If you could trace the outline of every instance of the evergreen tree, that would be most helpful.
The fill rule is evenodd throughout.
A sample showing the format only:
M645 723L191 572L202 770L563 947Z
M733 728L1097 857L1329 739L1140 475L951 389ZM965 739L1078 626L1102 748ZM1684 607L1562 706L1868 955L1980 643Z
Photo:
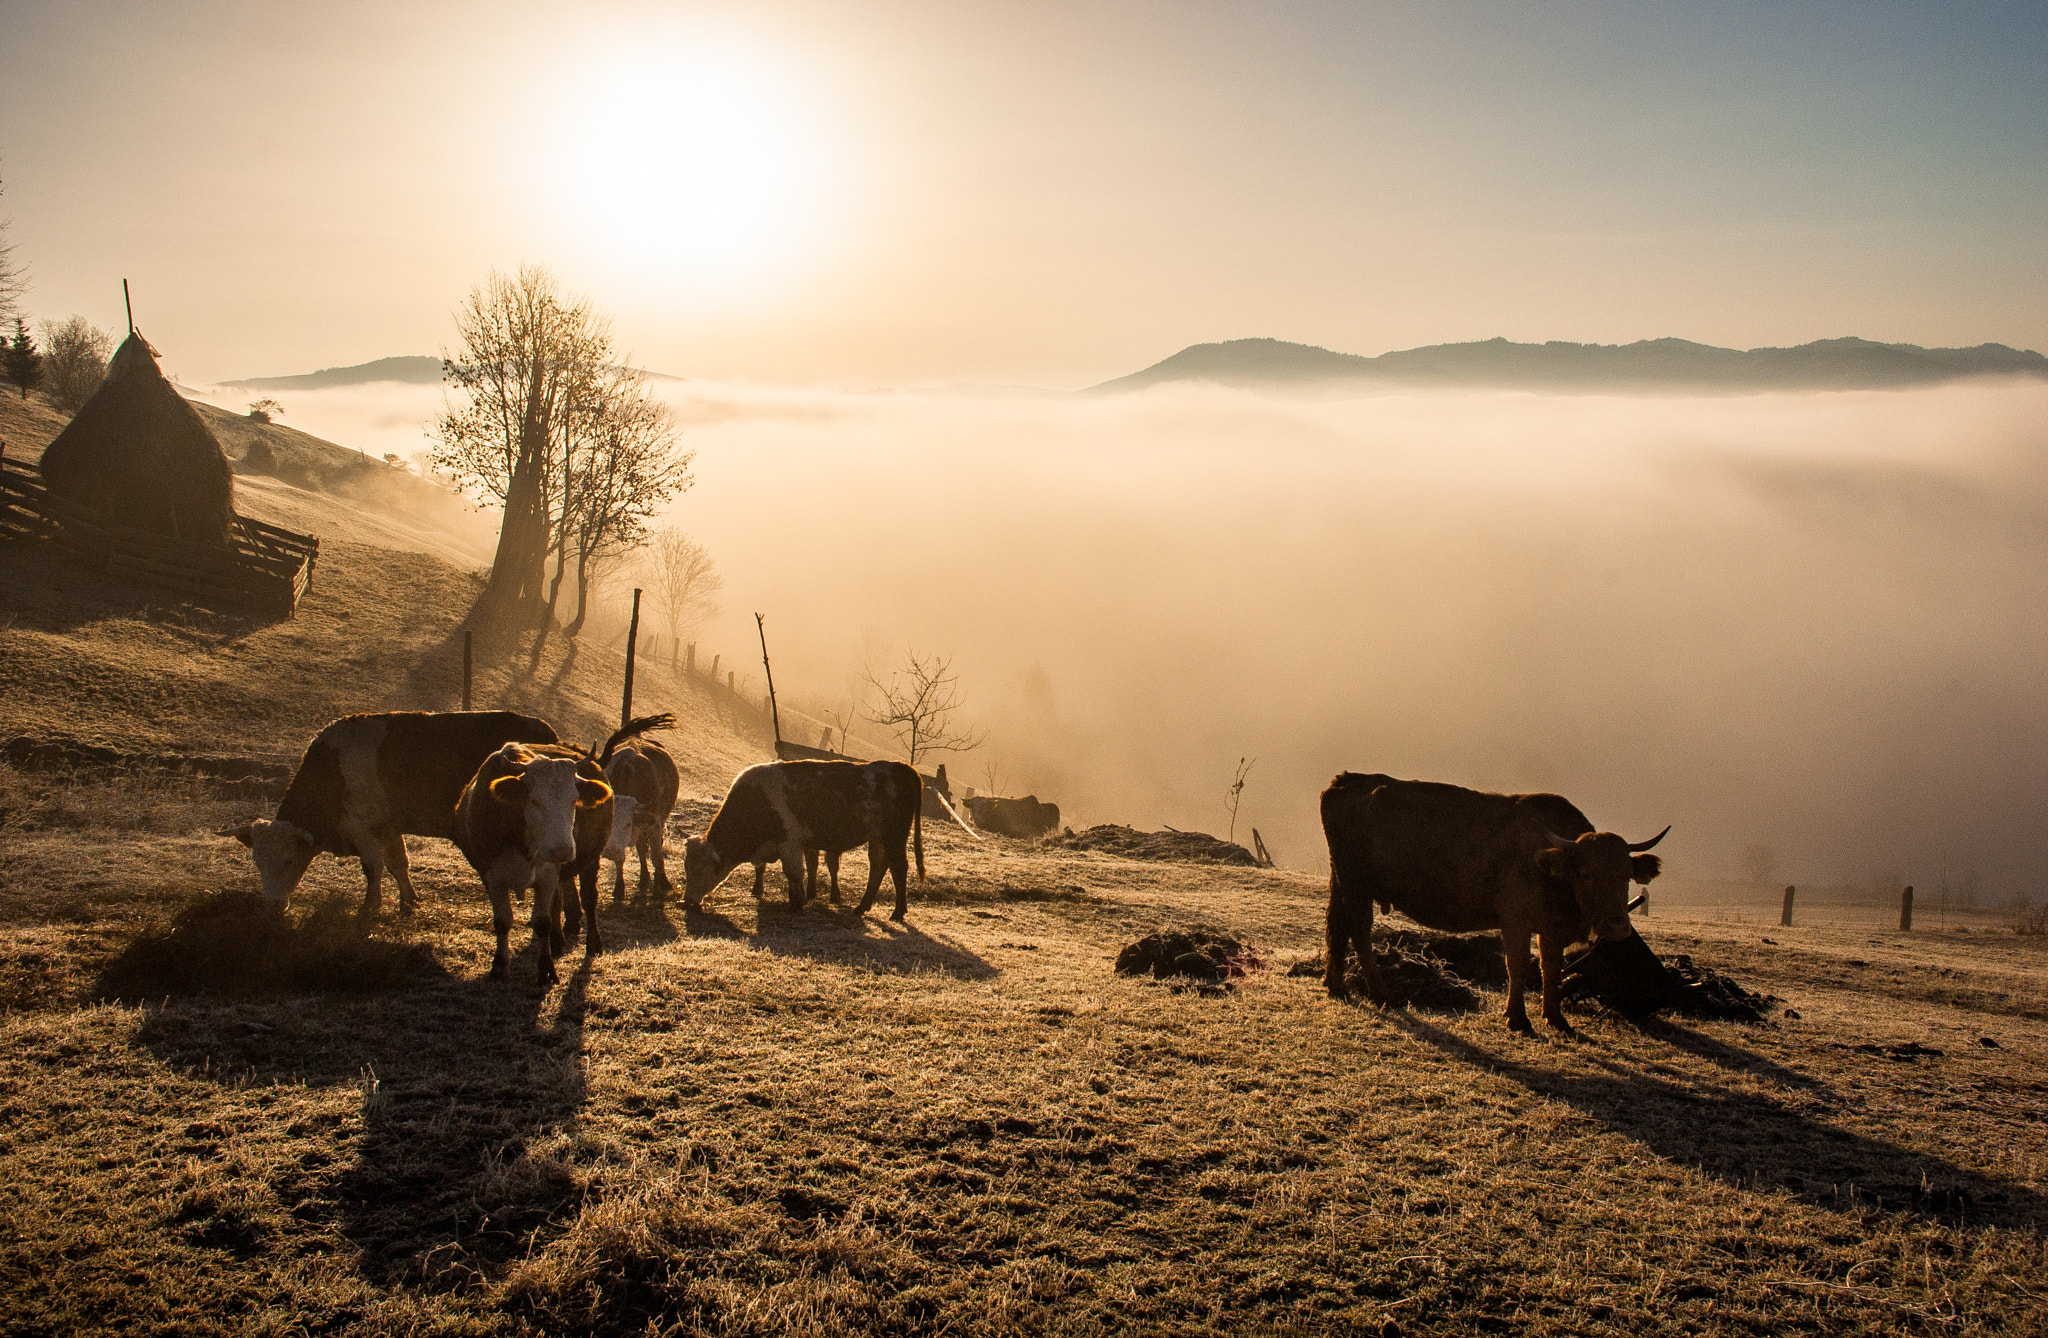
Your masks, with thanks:
M43 381L43 359L21 318L16 317L14 335L5 347L4 364L7 378L19 387L22 400L26 399L29 391Z

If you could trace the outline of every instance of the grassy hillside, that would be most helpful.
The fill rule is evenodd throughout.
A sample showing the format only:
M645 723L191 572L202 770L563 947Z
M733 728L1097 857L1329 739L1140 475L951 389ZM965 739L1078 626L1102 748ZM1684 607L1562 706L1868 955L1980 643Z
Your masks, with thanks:
M26 771L0 767L0 1310L7 1333L811 1333L2026 1333L2047 1327L2048 948L1980 920L1968 935L1731 923L1660 902L1645 934L1781 997L1769 1023L1628 1022L1584 1012L1580 1039L1511 1037L1495 1013L1386 1012L1328 1001L1317 979L1288 972L1318 948L1324 888L1289 871L1142 861L925 827L929 870L903 925L818 904L755 903L737 876L696 913L636 899L600 912L608 955L564 960L564 984L541 993L523 955L509 983L489 981L489 911L474 874L445 842L412 842L422 913L356 923L357 872L321 858L281 919L246 909L257 880L244 850L210 832L269 807L233 785L158 770ZM244 506L323 534L320 572L298 618L269 622L106 581L15 544L0 550L0 735L89 737L125 753L292 757L315 727L344 710L452 704L473 572L398 544L416 521L322 491L242 479ZM523 639L480 647L480 703L534 709L580 738L615 720L616 656L554 642L533 669ZM765 754L749 723L649 665L636 701L684 717L668 740L687 776L673 839L701 825L731 772ZM1160 925L1224 929L1257 954L1228 990L1114 975L1118 948ZM857 895L866 863L853 853L843 873Z

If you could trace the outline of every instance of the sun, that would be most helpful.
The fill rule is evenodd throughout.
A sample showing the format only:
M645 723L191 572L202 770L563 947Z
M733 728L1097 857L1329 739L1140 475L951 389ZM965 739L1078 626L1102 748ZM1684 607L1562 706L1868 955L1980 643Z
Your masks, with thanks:
M745 296L799 268L830 238L834 158L813 91L759 53L734 43L670 42L593 61L565 87L550 145L561 167L559 197L550 202L580 253L646 281L682 285L700 296Z

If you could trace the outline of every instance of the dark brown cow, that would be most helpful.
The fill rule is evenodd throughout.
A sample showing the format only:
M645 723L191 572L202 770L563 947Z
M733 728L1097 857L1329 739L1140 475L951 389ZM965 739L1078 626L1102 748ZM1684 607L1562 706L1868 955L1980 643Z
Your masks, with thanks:
M680 774L669 752L652 740L632 740L620 746L605 772L614 793L614 824L604 857L616 862L614 905L623 903L625 896L625 865L630 850L638 850L640 862L639 888L644 899L648 892L651 860L653 889L657 896L672 886L665 867L667 822L678 797Z
M1020 799L994 796L976 796L967 801L968 812L975 825L983 831L999 835L1018 837L1034 837L1056 830L1061 823L1057 804L1039 802L1034 795Z
M542 986L556 982L555 957L565 946L558 897L563 877L576 876L581 884L581 912L589 918L587 955L603 950L596 920L596 869L612 827L612 792L594 755L567 746L509 743L485 759L461 794L454 813L454 840L482 879L492 903L497 947L490 976L503 979L509 972L508 937L512 922L511 894L516 890L534 889L531 919Z
M508 742L555 743L558 735L547 722L524 714L497 712L396 712L350 715L327 724L309 743L274 817L221 832L251 848L266 897L283 902L295 888L317 853L359 858L367 885L363 911L373 913L380 907L382 871L388 865L399 887L401 912L410 913L416 903L402 835L451 838L457 799L486 757Z
M1374 905L1397 909L1422 925L1455 934L1497 929L1503 942L1510 983L1506 1015L1512 1029L1531 1030L1523 1000L1532 934L1539 938L1544 1016L1551 1027L1570 1032L1558 998L1564 947L1585 938L1623 938L1636 932L1628 919L1629 881L1648 883L1659 871L1659 857L1643 853L1663 838L1632 844L1612 833L1599 833L1572 803L1554 794L1504 795L1371 774L1341 773L1323 793L1320 807L1331 859L1331 887L1327 925L1326 987L1334 997L1344 997L1346 955L1354 944L1374 1001L1387 997L1369 947Z
M866 845L870 879L858 912L870 909L886 868L896 883L896 904L891 918L901 921L907 912L907 840L914 838L920 880L925 873L920 819L921 781L912 767L894 762L795 761L761 764L738 775L703 837L690 837L685 844L685 905L693 910L737 865L781 860L792 906L801 907L812 886L806 875L807 852L824 852L835 867L840 852Z

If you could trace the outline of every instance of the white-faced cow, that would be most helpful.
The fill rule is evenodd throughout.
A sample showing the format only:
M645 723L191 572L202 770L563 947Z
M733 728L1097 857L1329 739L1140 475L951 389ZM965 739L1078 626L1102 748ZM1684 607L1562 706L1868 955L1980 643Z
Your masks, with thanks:
M580 876L583 912L590 919L586 953L602 951L596 918L596 867L612 826L612 792L594 755L561 745L508 743L485 759L461 794L454 811L454 840L483 881L492 903L497 946L490 976L503 979L508 973L513 891L533 888L532 923L542 985L556 981L554 959L564 946L559 900L561 883L566 876Z
M548 723L528 715L502 712L398 712L349 715L327 725L309 743L273 819L258 820L218 834L235 837L252 850L265 896L281 902L294 890L317 853L359 858L367 887L363 910L372 914L380 907L382 872L388 865L399 887L401 911L410 914L416 902L403 841L404 834L451 838L456 801L485 758L508 742L555 743L558 736Z
M1336 998L1345 996L1344 969L1349 948L1354 945L1374 1002L1387 996L1369 946L1374 905L1396 909L1429 928L1458 933L1499 930L1509 973L1508 1022L1517 1031L1531 1030L1524 1004L1532 934L1540 941L1543 1013L1551 1027L1570 1032L1559 998L1563 948L1590 935L1597 940L1629 937L1636 931L1628 918L1629 882L1647 883L1659 873L1659 857L1644 853L1665 835L1633 844L1612 833L1597 832L1580 811L1562 796L1490 794L1439 783L1396 780L1385 775L1341 773L1321 795L1321 812L1332 864L1327 926L1326 987Z
M614 793L613 829L603 857L615 862L614 905L623 903L625 896L625 867L629 852L637 849L640 861L639 885L642 898L648 894L651 861L653 890L657 897L672 886L666 871L666 826L679 794L679 773L672 756L656 742L642 739L623 743L604 770Z
M908 858L905 844L914 839L919 878L925 873L920 820L921 781L913 768L898 762L795 761L760 764L740 773L703 837L689 837L685 844L685 901L692 910L738 865L781 860L792 906L801 908L814 878L806 878L807 852L824 852L836 870L837 855L865 844L869 863L868 887L857 911L864 913L871 907L886 869L895 881L896 903L891 919L903 920L907 909Z

